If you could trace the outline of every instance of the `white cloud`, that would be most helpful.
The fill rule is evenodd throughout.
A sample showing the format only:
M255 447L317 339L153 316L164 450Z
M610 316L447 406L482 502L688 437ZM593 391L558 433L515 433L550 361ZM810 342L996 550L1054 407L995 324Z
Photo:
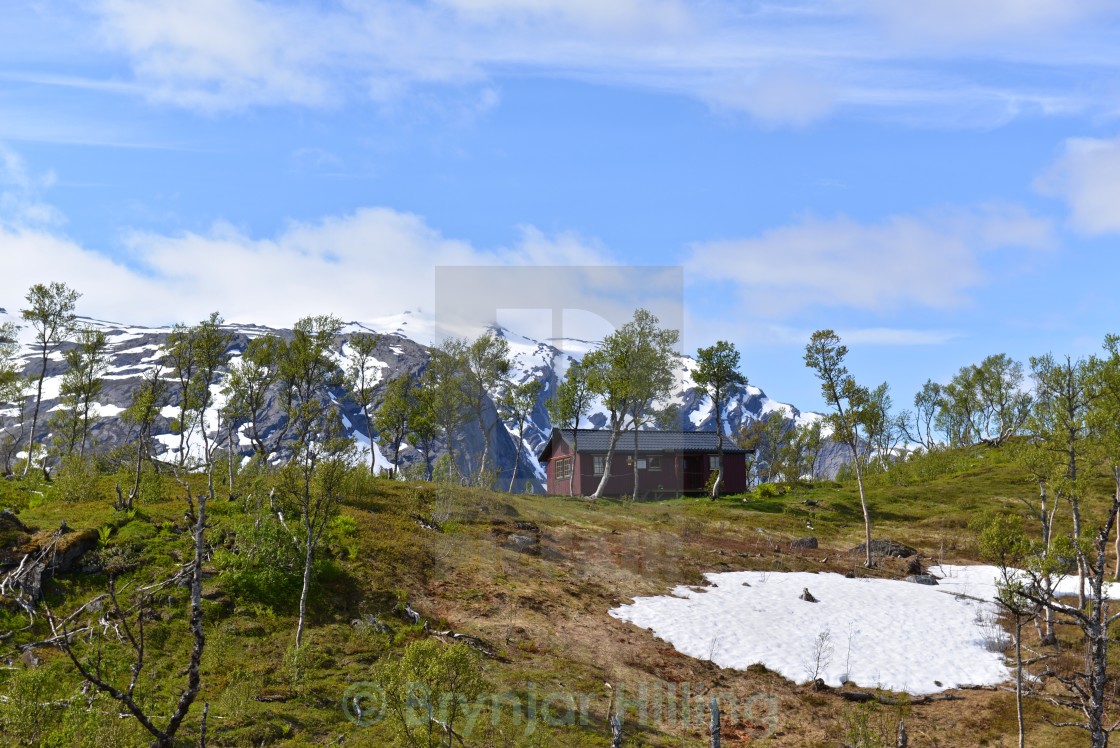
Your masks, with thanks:
M1062 199L1069 205L1073 226L1080 231L1089 234L1115 233L1120 231L1120 169L1120 138L1112 139L1075 138L1066 141L1063 151L1056 161L1036 182L1036 188L1045 193Z
M605 250L570 233L550 237L531 227L524 227L521 239L512 247L485 250L444 236L417 216L384 208L365 208L347 216L329 217L313 223L294 223L273 238L253 238L223 223L206 232L169 236L136 231L126 240L134 261L126 265L43 229L0 224L0 255L5 256L5 272L0 278L0 307L14 308L33 282L64 281L84 294L79 312L92 317L138 324L162 324L200 319L215 309L233 321L285 326L308 314L333 313L347 320L363 321L418 308L433 310L435 266L600 265L611 261ZM578 309L581 293L596 294L595 288L581 288L577 274L563 276L557 288L541 290L565 296ZM469 290L499 299L500 287Z
M331 17L251 0L194 0L187 5L173 0L102 0L100 7L106 41L129 54L138 80L147 86L148 95L153 99L204 110L239 108L259 104L291 103L318 106L332 102L335 91L321 69L329 61L331 35L344 32Z
M1105 15L1116 13L1115 5L1105 0L956 0L910 3L892 0L856 0L855 6L909 40L942 41L981 41L1012 36L1052 34L1056 31Z
M831 87L820 81L795 72L778 70L762 72L755 80L740 87L723 86L715 87L709 94L710 100L717 105L730 109L745 111L761 123L772 126L790 125L805 126L826 116L834 106L836 94Z
M764 124L803 126L837 109L856 108L897 120L957 126L989 126L1026 113L1100 111L1105 104L1053 72L1075 70L1082 81L1112 76L1120 61L1112 36L1097 23L1107 8L1098 0L1075 3L1040 0L955 0L917 5L886 0L810 0L744 4L726 0L692 4L679 0L374 0L294 5L264 0L203 0L185 5L171 0L94 0L102 36L109 49L123 54L134 74L119 96L138 86L150 99L210 113L262 105L342 106L358 97L388 104L427 86L481 88L481 110L494 103L492 79L504 75L573 79L695 97L717 108L744 112ZM943 59L959 54L963 42L983 63L943 68Z
M53 206L42 200L42 195L55 184L56 178L52 171L34 175L28 168L24 160L20 155L0 144L0 219L16 225L25 226L50 226L59 225L65 222L63 215Z
M1033 216L1017 206L995 205L973 211L949 210L923 216L899 215L874 224L861 223L846 217L827 219L808 217L793 225L769 230L756 237L696 244L685 266L692 280L730 284L732 291L753 314L779 318L803 309L837 307L879 312L911 308L945 309L959 306L970 300L970 292L987 281L982 254L1005 246L1040 250L1054 246L1050 221Z
M511 20L525 22L535 20L568 25L592 30L627 31L636 29L677 30L690 23L691 15L686 4L676 0L546 0L438 0L437 4L450 8L469 21L477 23L505 23Z

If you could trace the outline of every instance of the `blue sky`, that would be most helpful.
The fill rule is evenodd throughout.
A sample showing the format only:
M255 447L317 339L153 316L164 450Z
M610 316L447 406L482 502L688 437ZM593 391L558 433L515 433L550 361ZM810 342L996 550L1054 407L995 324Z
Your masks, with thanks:
M1120 9L1105 0L950 0L919 5L888 0L325 0L296 4L259 0L13 0L0 35L0 307L18 308L30 283L62 279L84 292L80 311L96 317L151 324L198 320L216 308L230 320L285 325L304 314L330 312L358 321L431 305L435 265L680 265L685 269L686 349L727 338L739 345L746 374L773 397L810 409L823 407L801 351L813 329L833 327L849 346L852 372L868 385L887 380L902 406L928 376L941 381L989 353L1088 355L1117 327L1120 208ZM575 308L585 288L541 288L547 306L562 292Z

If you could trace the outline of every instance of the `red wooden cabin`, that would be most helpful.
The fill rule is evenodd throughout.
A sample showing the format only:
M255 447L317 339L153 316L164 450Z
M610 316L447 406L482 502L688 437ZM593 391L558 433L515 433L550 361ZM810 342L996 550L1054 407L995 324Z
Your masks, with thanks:
M635 432L629 431L621 435L615 449L604 496L631 496L634 488L633 459L638 452L638 497L660 497L703 493L710 476L718 466L717 436L715 432L695 432L645 430L637 432L637 447L635 451ZM538 460L547 470L547 493L568 495L569 479L574 470L575 478L570 491L575 495L590 495L595 491L607 467L606 460L611 434L609 430L587 429L554 429ZM746 491L746 456L749 451L738 447L724 437L724 470L721 494L740 493Z

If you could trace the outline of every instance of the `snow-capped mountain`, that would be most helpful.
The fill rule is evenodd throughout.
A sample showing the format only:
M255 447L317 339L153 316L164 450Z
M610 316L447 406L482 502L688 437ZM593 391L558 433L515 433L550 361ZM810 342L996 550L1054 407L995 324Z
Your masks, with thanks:
M119 416L129 403L131 392L145 373L161 364L170 327L141 327L83 318L78 322L102 329L108 338L108 366L96 408L98 417L91 439L101 449L123 444L130 436ZM512 361L511 379L517 383L531 378L543 381L542 394L525 429L523 453L517 469L517 488L542 489L544 476L535 458L552 431L546 404L574 358L595 347L593 342L576 340L541 342L496 325L493 329L509 343ZM418 374L426 367L435 326L431 317L414 311L362 323L349 323L335 341L334 354L341 367L349 357L349 337L358 332L375 332L382 335L376 353L378 371L374 402L379 403L385 384L401 374ZM760 388L750 385L735 389L725 413L725 429L731 434L749 419L768 418L772 413L802 423L821 417L769 399ZM682 357L672 402L679 408L681 430L712 430L715 426L710 399L696 394L691 377L696 361ZM171 430L171 421L177 414L180 394L173 385L154 431L163 459L177 460L182 439ZM494 434L491 452L499 472L499 485L508 485L517 456L515 423L505 423ZM59 408L59 392L65 367L61 349L49 356L39 430L45 436L45 424L52 410ZM344 422L368 459L371 441L359 406L342 389L330 393L342 411ZM230 350L234 362L253 338L266 334L288 335L289 331L253 324L230 323L224 329L233 335ZM472 422L464 428L465 460L480 454L483 436ZM20 332L27 372L39 373L30 330L22 326ZM0 411L0 427L10 433L18 431L18 409L9 407ZM605 428L609 417L601 407L593 409L580 425L586 428ZM217 410L226 403L222 382L212 386L215 410L206 419L212 430L217 422ZM282 424L278 404L271 403L262 425L265 432ZM242 426L235 438L235 447L245 458L252 454L252 444ZM184 440L188 454L201 452L201 433L196 430ZM383 445L373 451L378 468L391 467L388 452ZM407 445L402 449L401 464L410 464L420 459L419 453ZM18 315L0 310L0 321L23 325ZM491 401L486 418L498 417Z

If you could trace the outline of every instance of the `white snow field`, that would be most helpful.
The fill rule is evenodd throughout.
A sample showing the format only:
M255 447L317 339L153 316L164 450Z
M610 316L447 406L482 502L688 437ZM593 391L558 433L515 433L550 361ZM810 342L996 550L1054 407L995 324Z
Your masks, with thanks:
M852 579L833 573L743 571L705 574L710 587L676 587L669 596L635 598L634 602L609 611L611 616L649 630L687 656L709 660L722 667L742 669L757 662L795 682L804 683L818 677L833 687L847 680L864 687L876 687L919 695L966 685L990 685L1006 681L1011 676L1001 649L1008 639L997 622L998 606L992 601L998 570L992 566L941 566L930 571L945 580L937 587L896 580ZM807 602L798 598L806 588L819 602ZM1066 580L1061 591L1075 589L1077 579Z

